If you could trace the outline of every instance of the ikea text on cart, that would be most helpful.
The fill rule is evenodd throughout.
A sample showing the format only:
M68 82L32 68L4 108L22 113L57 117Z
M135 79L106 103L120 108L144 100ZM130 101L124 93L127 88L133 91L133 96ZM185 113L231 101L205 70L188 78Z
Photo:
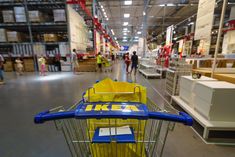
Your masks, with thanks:
M133 105L113 105L115 104L109 105L105 105L97 104L95 105L87 105L85 109L86 112L95 111L124 111L129 112L127 111L132 112L138 112L140 111L137 106Z

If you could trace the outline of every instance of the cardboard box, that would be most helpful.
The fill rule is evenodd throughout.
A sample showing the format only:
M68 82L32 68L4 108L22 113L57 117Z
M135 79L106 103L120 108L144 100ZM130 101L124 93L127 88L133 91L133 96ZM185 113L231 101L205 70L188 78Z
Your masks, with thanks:
M13 70L13 66L11 61L6 61L6 63L4 65L4 71L7 72L12 72Z
M27 12L29 13L29 20L32 22L43 22L44 21L43 16L41 12L37 10L33 10L35 11L31 11Z
M54 21L55 22L66 22L66 17L65 10L63 9L55 9L54 11L53 9Z
M47 42L57 42L58 40L58 36L55 34L44 34L44 41Z
M25 8L23 7L14 7L15 18L16 22L26 22L27 20L26 19Z
M0 29L0 42L7 42L6 31L5 29Z
M2 12L3 18L3 22L6 23L14 23L15 21L14 17L14 13L13 10L3 10Z
M20 33L15 31L9 31L8 33L7 31L7 36L8 42L21 42L22 41L21 38L22 40L21 36L22 37Z

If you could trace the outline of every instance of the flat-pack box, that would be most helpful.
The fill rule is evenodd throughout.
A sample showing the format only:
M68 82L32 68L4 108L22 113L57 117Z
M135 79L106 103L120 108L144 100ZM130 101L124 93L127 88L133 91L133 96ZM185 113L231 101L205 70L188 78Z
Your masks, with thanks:
M8 30L7 35L8 42L21 42L22 40L22 34L18 32L14 31L9 31Z
M58 40L58 36L55 34L44 34L44 41L47 42L57 42Z
M25 9L24 7L14 7L15 18L16 22L27 22L26 18Z
M54 21L55 22L66 22L66 17L65 10L63 9L55 9L54 11L53 9Z
M29 13L29 18L30 22L43 22L44 20L42 12L41 12L37 10L35 10L27 12Z
M5 23L14 23L15 21L14 17L14 13L13 10L4 10L2 11L3 21Z
M7 42L6 31L6 29L0 29L0 42Z

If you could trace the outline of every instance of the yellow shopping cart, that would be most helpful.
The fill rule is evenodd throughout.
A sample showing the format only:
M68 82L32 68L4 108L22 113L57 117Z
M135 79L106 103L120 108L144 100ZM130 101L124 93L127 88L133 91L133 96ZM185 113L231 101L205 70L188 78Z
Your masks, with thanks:
M72 156L75 157L153 157L160 157L162 154L164 146L171 123L178 122L191 126L192 124L192 118L186 114L182 112L177 115L166 113L159 110L159 108L146 97L146 88L135 83L117 82L110 79L106 79L99 82L85 92L81 101L67 110L61 110L61 108L57 108L52 110L40 113L34 117L35 123L42 123L53 119L58 129L63 131L64 135Z

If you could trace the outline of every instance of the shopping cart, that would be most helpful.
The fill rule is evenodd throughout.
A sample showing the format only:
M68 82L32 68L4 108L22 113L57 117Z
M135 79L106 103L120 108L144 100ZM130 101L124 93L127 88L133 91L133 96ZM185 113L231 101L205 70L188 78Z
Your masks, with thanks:
M113 68L112 69L112 64L113 64L111 59L106 59L106 57L103 61L104 69L105 72L112 72Z
M134 87L132 91L126 92L127 91L110 93L110 92L99 91L99 89L94 87L89 89L84 95L82 100L78 103L74 105L67 110L62 109L61 107L40 113L34 117L35 123L39 124L48 121L54 120L58 130L62 130L71 153L73 157L161 157L167 136L168 132L174 124L175 121L190 126L192 125L192 118L186 114L182 112L176 115L160 111L156 104L147 99L145 100L140 93L144 91L144 88L133 83ZM124 102L115 102L105 101L111 99L116 100L120 99L121 94L124 97L133 97L133 102L128 101ZM95 101L99 97L104 96L102 101ZM132 96L137 95L138 99ZM143 104L144 100L147 104Z

